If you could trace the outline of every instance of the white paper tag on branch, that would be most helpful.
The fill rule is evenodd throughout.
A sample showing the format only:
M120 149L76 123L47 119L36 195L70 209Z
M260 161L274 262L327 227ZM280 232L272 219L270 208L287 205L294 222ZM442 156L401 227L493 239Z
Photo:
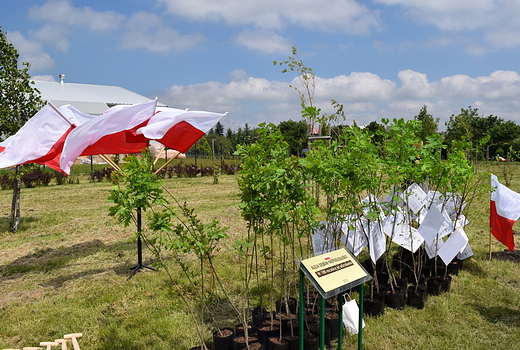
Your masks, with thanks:
M420 187L418 184L414 183L408 187L408 188L405 192L407 205L416 215L427 202L428 196Z
M385 238L382 232L380 224L377 222L371 224L369 228L369 251L372 261L376 263L380 256L385 252L386 248L386 243Z
M427 212L418 229L418 231L424 239L425 243L429 245L432 243L441 229L444 221L444 217L436 206L431 206Z
M315 255L318 255L330 252L336 250L336 246L334 238L328 222L321 222L317 228L316 227L312 236L313 251Z
M467 236L460 231L465 232L461 229L456 229L451 235L448 239L438 251L438 255L447 266L459 252L467 245L468 241Z
M368 240L361 227L360 219L348 222L345 222L342 227L342 231L345 233L341 240L347 248L354 256L358 256L365 246L366 247L368 244Z
M432 242L432 244L425 244L425 250L427 254L429 259L433 259L437 254L437 253L440 248L444 243L443 239L439 237L437 239Z
M415 253L420 246L421 246L424 241L424 239L415 228L407 224L401 224L397 226L396 233L392 239L393 242L414 253Z

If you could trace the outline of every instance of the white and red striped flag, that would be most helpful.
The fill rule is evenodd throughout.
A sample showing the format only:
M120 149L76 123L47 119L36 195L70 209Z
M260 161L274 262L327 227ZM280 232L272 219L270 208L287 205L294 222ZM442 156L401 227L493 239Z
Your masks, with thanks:
M226 114L222 114L202 111L186 111L173 109L158 112L152 117L147 125L137 130L137 135L141 134L150 139L155 140L161 143L165 146L178 151L184 153L207 132L217 124Z
M14 135L10 136L6 139L4 141L0 142L0 152L3 152L7 146L11 141Z
M520 193L515 192L498 182L497 176L491 174L491 185L492 189L490 207L490 224L491 232L495 238L505 245L511 251L515 250L514 237L512 229L513 225L520 216Z
M62 154L60 161L60 165L63 172L69 174L71 166L77 158L82 155L111 154L121 154L138 153L143 149L147 147L149 141L141 135L136 135L135 131L140 128L146 125L155 112L156 104L156 99L145 102L110 111L83 124L74 129L66 139Z
M0 147L0 168L6 168L21 164L34 163L44 164L61 172L59 165L59 159L66 137L81 120L70 119L63 114L67 114L59 111L49 103L42 108L18 130L18 132L10 137L2 143L3 151ZM65 111L69 106L61 107Z

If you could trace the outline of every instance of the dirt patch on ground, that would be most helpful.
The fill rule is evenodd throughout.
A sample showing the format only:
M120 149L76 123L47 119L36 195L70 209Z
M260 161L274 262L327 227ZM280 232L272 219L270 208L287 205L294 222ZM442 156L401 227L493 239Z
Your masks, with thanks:
M505 260L512 261L516 263L520 263L520 250L511 251L507 250L503 250L505 251L497 252L493 252L492 255L492 259Z

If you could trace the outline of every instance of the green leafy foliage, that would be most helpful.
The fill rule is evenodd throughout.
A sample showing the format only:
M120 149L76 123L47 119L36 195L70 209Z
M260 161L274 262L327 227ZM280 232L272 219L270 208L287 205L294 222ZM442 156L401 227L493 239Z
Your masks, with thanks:
M126 163L121 170L120 183L113 186L109 197L109 201L113 202L114 206L110 207L109 212L109 216L116 216L119 222L127 226L132 222L136 222L135 210L139 208L144 211L151 209L155 205L165 204L166 202L160 182L157 177L153 172L153 162L147 149L140 157L133 155L125 158Z
M0 136L4 139L16 133L21 126L28 120L43 106L43 102L39 96L39 92L32 85L30 81L29 66L27 62L22 62L22 68L19 68L18 63L19 54L15 47L8 41L0 26Z

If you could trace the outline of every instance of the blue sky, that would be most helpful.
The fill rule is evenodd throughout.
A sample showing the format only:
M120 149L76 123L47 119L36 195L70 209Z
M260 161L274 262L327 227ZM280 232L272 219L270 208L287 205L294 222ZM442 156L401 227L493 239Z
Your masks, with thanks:
M315 104L327 113L332 113L331 98L343 104L346 112L346 124L366 124L386 118L413 118L425 104L429 113L440 120L441 131L450 116L469 106L476 107L483 116L493 114L508 120L520 121L520 2L512 0L376 0L372 1L336 0L11 0L1 0L0 25L23 59L31 63L30 72L34 79L57 80L60 73L66 74L66 82L120 86L175 107L228 113L223 126L235 129L247 123L252 126L265 121L277 123L283 120L300 120L299 98L289 84L299 84L294 73L283 73L271 61L283 61L291 54L291 46L297 46L300 58L316 72Z

